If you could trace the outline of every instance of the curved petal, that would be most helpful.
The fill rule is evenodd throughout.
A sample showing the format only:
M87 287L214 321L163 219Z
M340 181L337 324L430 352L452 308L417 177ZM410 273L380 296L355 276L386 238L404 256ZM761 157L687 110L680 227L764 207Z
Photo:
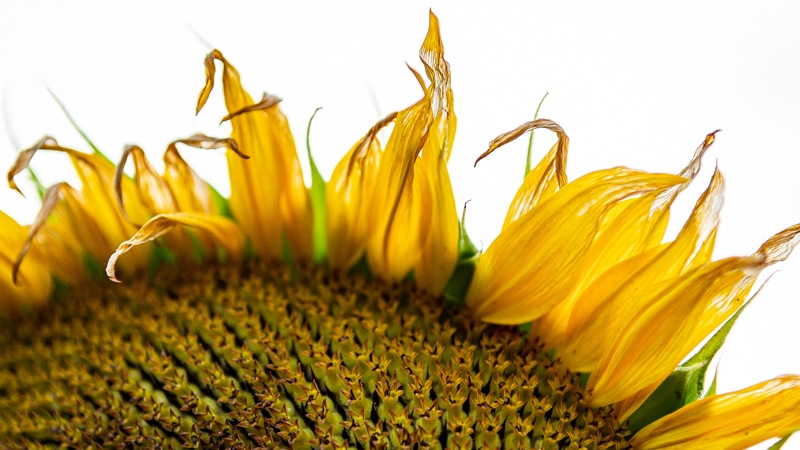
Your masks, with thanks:
M225 250L227 258L237 260L242 257L244 249L244 237L241 231L235 223L224 217L192 213L173 213L158 215L149 220L129 239L121 243L109 259L106 268L106 274L113 282L121 282L116 277L116 262L118 258L135 247L154 240L180 226L185 226L209 234L219 246Z
M124 169L129 155L133 160L135 171L133 181L139 198L144 206L153 214L172 212L176 211L176 202L170 188L158 173L146 157L143 150L139 146L129 145L124 150L115 171L113 181L115 197L121 213L127 218L122 190L122 180L125 179Z
M597 234L603 218L614 205L626 198L665 188L683 182L685 178L664 174L651 174L623 168L615 168L588 174L567 185L547 201L538 205L524 217L510 224L498 237L481 257L477 265L475 275L466 300L474 315L487 322L507 324L523 323L540 317L564 300L578 280L579 271L587 250Z
M800 429L800 375L783 375L736 392L712 396L694 402L658 420L639 431L630 441L634 449L641 450L675 448L708 449L731 448L746 448L770 438L782 437Z
M769 239L752 256L730 258L702 265L674 281L666 280L662 291L657 286L639 295L646 307L640 310L635 306L619 313L622 317L617 326L626 331L610 343L597 368L590 377L587 388L595 391L590 401L593 406L605 405L627 399L635 395L642 400L645 396L642 390L653 389L671 373L681 360L716 328L730 317L744 302L758 276L766 267L785 260L800 241L800 223L781 231ZM639 405L629 404L625 413L629 413Z
M608 270L601 274L594 284L586 287L571 305L563 339L564 343L559 353L573 370L590 372L594 370L604 352L618 336L617 332L624 332L629 329L617 323L636 316L639 310L648 307L642 292L663 281L678 277L698 264L697 255L711 256L706 243L715 236L724 192L724 180L718 170L714 175L707 189L697 202L692 214L675 240L658 253L646 258L636 258L620 263L620 270ZM631 222L629 227L615 222L609 230L614 240L603 240L595 249L611 248L630 239L626 233L633 233L638 225L647 233L656 234L648 225L666 226L666 215L662 213L654 224ZM591 254L593 258L603 261L608 255ZM650 198L650 205L644 204L645 208L650 208L654 198ZM662 227L658 239L664 234ZM618 250L613 250L608 253L612 255Z

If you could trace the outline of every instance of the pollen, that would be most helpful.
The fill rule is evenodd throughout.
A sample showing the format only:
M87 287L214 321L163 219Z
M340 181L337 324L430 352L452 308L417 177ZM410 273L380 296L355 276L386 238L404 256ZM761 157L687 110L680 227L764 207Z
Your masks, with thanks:
M405 282L390 284L320 268L290 268L252 261L243 268L212 267L194 271L163 270L152 280L113 285L104 283L63 294L38 320L23 321L0 340L0 447L51 447L274 448L558 448L627 449L630 432L618 421L614 407L590 408L579 374L573 373L514 327L491 325L471 319L464 308L445 304Z

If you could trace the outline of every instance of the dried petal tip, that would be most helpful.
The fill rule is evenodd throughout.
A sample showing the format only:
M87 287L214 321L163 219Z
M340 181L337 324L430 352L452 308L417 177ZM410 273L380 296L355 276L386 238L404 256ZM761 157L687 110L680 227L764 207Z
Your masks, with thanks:
M185 226L209 234L217 244L223 247L228 258L238 259L243 253L245 240L240 230L235 223L224 217L193 213L173 213L171 214L159 214L148 221L129 239L121 243L109 259L106 268L106 274L111 281L119 283L120 281L116 276L116 262L120 256L137 246L154 240L179 226Z

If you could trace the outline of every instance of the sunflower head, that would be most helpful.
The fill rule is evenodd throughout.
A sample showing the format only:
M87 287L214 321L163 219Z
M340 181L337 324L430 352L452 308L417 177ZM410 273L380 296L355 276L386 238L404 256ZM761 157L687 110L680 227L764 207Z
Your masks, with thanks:
M63 146L48 136L20 154L7 176L10 187L48 151L67 154L81 182L79 188L60 182L43 191L41 210L31 225L24 227L0 212L0 307L7 325L0 336L0 443L10 447L67 447L520 448L740 448L774 437L786 437L800 427L800 376L785 375L736 392L716 395L703 381L713 359L764 270L787 258L800 239L800 224L779 231L751 255L712 260L726 181L718 168L674 240L664 239L672 203L695 179L717 132L708 134L678 174L646 172L619 166L567 179L568 134L556 121L537 118L493 139L479 161L528 132L543 128L555 133L556 143L528 173L509 207L501 233L482 253L474 249L457 214L448 166L456 131L454 96L437 17L430 12L428 31L419 52L423 70L409 69L421 88L420 98L365 129L325 181L310 154L312 186L306 186L295 142L277 96L266 94L256 102L244 88L238 70L216 49L205 57L206 80L195 107L199 114L214 90L219 64L230 138L214 138L200 133L168 144L160 174L139 146L127 146L116 166L97 149L89 154ZM232 192L225 199L180 156L186 148L225 151ZM385 143L378 138L382 129L392 129Z

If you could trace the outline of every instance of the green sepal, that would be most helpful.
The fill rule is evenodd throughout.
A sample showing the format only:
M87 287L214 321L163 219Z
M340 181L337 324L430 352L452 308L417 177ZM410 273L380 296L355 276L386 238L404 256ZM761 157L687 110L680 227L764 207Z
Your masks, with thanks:
M467 203L465 203L459 225L458 252L458 259L453 273L445 287L443 294L445 299L448 303L452 302L460 305L464 303L470 285L474 274L480 251L474 244L469 237L465 227L465 219Z
M369 266L368 260L365 251L361 256L347 271L347 276L355 276L359 275L364 277L370 280L374 280L374 275L371 270Z
M525 171L524 175L527 177L527 174L530 172L532 163L531 159L534 135L535 130L532 129L530 132L528 146L527 151ZM536 109L533 120L538 119L539 112L542 105L545 99L549 94L549 92L546 92L540 101Z
M83 130L77 123L71 115L64 104L48 86L47 89L51 96L56 102L70 123L73 127L85 141L93 150L97 154L103 158L107 161L113 164L113 162L97 147Z
M306 133L306 144L311 172L311 187L309 192L311 200L313 223L312 233L313 251L313 258L314 262L319 263L323 262L327 255L326 213L326 182L319 171L312 154L310 146L310 131L312 122L316 114L322 107L316 109L309 120Z
M82 258L83 266L90 280L101 280L106 278L105 267L91 255L87 252L82 252Z
M206 183L210 190L211 194L211 199L217 210L217 215L228 218L234 221L236 221L230 209L229 205L228 200L224 197L210 184Z
M151 247L151 251L147 265L147 271L148 277L152 279L162 267L169 266L173 266L177 264L177 258L175 254L164 245L162 239L159 237Z
M289 242L288 238L285 233L281 233L281 260L284 264L290 268L291 272L291 278L293 281L297 279L299 273L296 260L292 252L291 246Z
M201 264L206 261L206 251L204 247L203 243L195 231L187 227L184 227L189 237L191 243L192 251L192 255L193 261L197 264ZM222 254L225 253L223 248Z
M722 326L701 348L698 352L682 364L671 374L667 378L630 417L629 428L634 434L651 423L675 411L688 404L705 397L714 394L716 387L716 375L708 389L704 388L706 372L716 354L723 344L728 334L741 313L755 296L744 303L734 315L725 322Z
M33 182L37 192L40 201L43 200L44 194L46 190L45 186L43 184L39 179L34 170L30 167L28 167L27 170Z
M771 446L770 446L768 450L780 450L791 436L791 434L788 435L782 438Z

